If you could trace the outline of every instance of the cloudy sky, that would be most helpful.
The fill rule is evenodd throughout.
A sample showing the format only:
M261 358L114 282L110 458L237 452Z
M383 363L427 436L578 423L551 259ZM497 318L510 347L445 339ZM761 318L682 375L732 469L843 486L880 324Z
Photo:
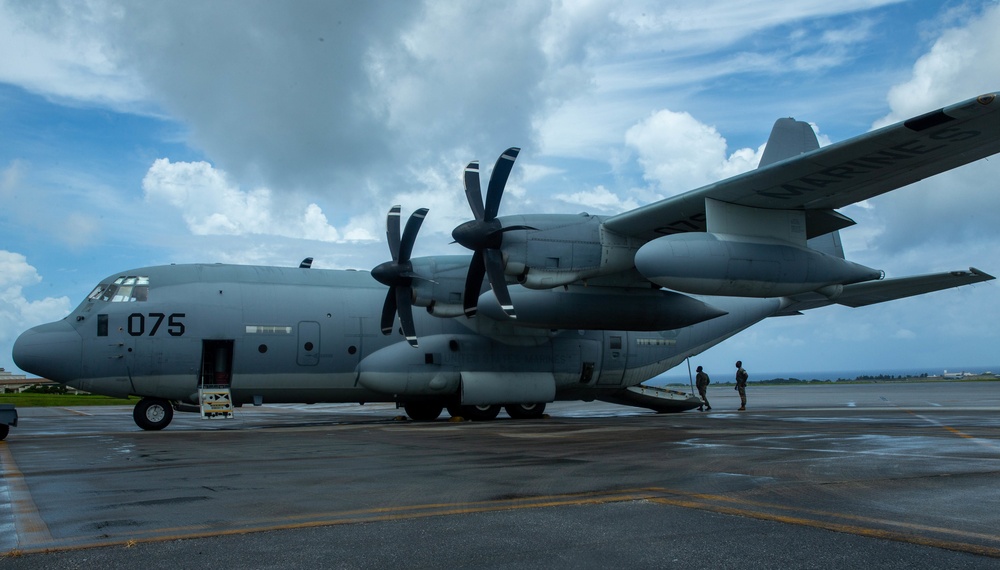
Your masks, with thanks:
M751 0L645 1L372 2L212 0L153 2L0 0L0 234L0 365L11 371L10 345L24 328L64 317L103 277L135 266L206 261L296 266L303 257L315 256L314 268L370 268L389 257L384 238L384 216L391 204L431 208L413 255L466 253L450 239L451 228L471 217L462 193L462 167L474 158L489 166L508 145L522 147L500 212L618 213L754 167L775 118L789 116L814 123L823 145L1000 88L1000 5L995 1L802 0L784 3ZM709 370L727 374L737 357L759 372L992 366L1000 362L1000 290L995 282L867 308L831 307L762 323L695 359ZM976 267L1000 276L1000 160L997 156L843 210L860 224L842 232L849 258L898 276Z

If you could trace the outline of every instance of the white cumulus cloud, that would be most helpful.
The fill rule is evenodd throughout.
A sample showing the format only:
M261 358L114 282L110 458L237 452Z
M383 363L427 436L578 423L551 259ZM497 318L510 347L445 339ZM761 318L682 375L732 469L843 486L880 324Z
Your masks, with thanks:
M246 191L230 181L226 173L205 162L172 162L168 159L162 158L155 161L144 178L142 184L146 200L153 203L164 202L179 210L191 232L196 235L271 235L331 242L343 241L340 232L331 225L320 207L312 202L297 210L295 204L289 205L286 196L279 200L270 189L261 187Z
M890 113L876 122L875 127L885 126L940 107L1000 89L1000 78L996 55L1000 50L1000 4L995 4L984 10L980 17L971 19L965 26L947 29L935 42L929 52L919 58L914 65L911 77L906 81L893 87L887 97L891 109Z
M71 310L69 297L48 297L37 300L28 300L22 289L41 283L41 278L34 267L30 265L24 255L0 249L0 349L6 355L10 355L13 342L21 332L39 324L60 319Z
M659 110L625 132L625 143L637 152L639 162L643 169L645 179L657 185L668 195L673 195L753 169L759 162L763 147L755 151L751 149L740 149L727 156L727 142L715 128L698 121L688 113Z

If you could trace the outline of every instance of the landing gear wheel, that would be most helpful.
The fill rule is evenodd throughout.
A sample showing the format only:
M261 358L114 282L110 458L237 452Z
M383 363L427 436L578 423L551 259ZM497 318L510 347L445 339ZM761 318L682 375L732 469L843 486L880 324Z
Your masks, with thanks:
M167 426L171 421L173 416L173 410L170 404L167 400L152 398L144 398L135 405L133 412L133 418L136 424L144 430L161 430Z
M530 403L528 404L509 404L504 407L508 415L514 419L537 419L542 417L545 407L545 403Z
M501 409L501 405L461 405L459 406L449 406L448 411L454 417L461 417L473 421L489 421L495 419L498 415Z
M438 404L422 403L410 403L403 406L406 413L413 421L432 421L438 418L443 410L443 406Z
M0 424L0 441L4 440L8 434L9 432L9 425L5 424Z

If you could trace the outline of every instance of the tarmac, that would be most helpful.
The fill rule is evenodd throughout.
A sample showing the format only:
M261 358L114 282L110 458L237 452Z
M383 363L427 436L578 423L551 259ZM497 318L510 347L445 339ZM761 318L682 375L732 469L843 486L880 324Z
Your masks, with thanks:
M1000 568L1000 381L748 387L748 411L738 412L738 397L731 387L709 387L712 411L665 414L595 402L553 403L541 420L511 420L504 414L493 422L407 422L393 405L326 404L243 407L232 420L207 420L180 412L163 432L143 432L133 424L130 407L19 408L19 424L0 446L0 567L14 569L119 567L310 568L521 568L526 567L755 568Z

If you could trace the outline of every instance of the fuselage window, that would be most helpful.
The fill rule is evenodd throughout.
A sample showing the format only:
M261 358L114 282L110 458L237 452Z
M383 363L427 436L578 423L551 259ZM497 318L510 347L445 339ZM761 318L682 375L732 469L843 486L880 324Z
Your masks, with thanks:
M88 297L88 300L96 300L101 298L102 294L107 288L109 284L99 284Z
M127 302L146 301L148 297L149 279L147 276L123 276L116 279L113 283L107 284L101 284L95 288L93 292L88 296L88 300L101 300L107 302Z

